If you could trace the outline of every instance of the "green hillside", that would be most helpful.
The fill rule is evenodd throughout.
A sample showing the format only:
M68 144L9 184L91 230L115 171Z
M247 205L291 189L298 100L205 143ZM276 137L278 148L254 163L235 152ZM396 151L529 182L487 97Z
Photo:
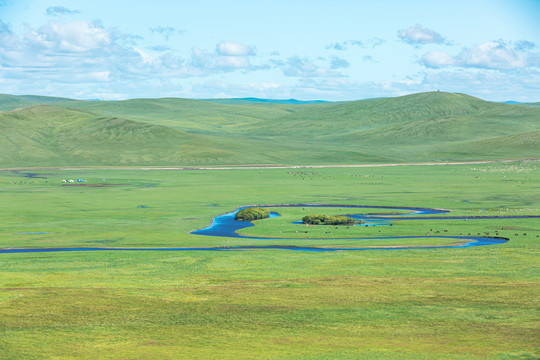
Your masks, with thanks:
M39 104L52 104L62 102L69 102L74 100L64 98L52 97L29 95L23 95L19 96L3 94L0 94L0 111L7 111L28 106Z
M527 103L519 104L523 106L535 107L540 108L540 102L535 102L537 103Z
M79 110L67 109L46 105L37 105L0 114L3 131L0 137L0 147L5 150L0 153L0 163L8 166L87 165L146 165L155 164L160 165L190 163L207 164L224 163L234 163L235 157L248 160L241 156L242 151L254 150L249 143L239 145L216 136L207 136L183 132L176 129L159 125L153 125L128 119L112 117L104 117Z
M463 94L431 92L399 97L348 102L298 104L237 100L231 102L194 100L172 98L117 101L82 101L59 98L0 95L0 123L2 130L0 134L0 166L129 165L186 165L267 164L344 164L400 162L480 160L510 158L540 158L540 107L488 102Z
M222 131L236 132L235 127L241 126L280 116L286 116L297 108L293 105L288 105L257 103L250 103L238 105L219 104L205 101L173 98L164 98L160 99L136 99L121 101L80 101L56 104L59 106L83 110L104 116L114 116L128 118L147 123L165 125L169 127L198 132L215 134Z

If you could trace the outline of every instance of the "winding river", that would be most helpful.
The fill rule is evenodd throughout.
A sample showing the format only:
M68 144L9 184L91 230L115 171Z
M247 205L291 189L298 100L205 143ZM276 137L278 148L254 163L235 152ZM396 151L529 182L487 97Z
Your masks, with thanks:
M491 219L498 218L502 219L540 217L538 216L507 216L503 217L491 216L452 217L448 216L420 216L424 215L435 215L449 213L449 210L440 209L409 207L343 205L312 204L288 204L284 205L259 205L266 208L287 207L341 208L352 209L360 208L365 209L409 211L403 214L361 214L345 215L352 218L362 220L363 224L356 226L368 226L391 225L391 220L403 220L422 219L426 220L443 219ZM506 243L509 239L498 237L476 236L455 236L434 235L430 236L406 236L384 237L368 237L338 238L341 240L378 239L437 238L457 239L464 243L456 245L428 246L410 246L368 247L335 248L327 247L322 248L316 247L281 246L269 247L274 248L293 250L319 251L362 250L388 250L411 249L423 249L458 248L499 244ZM243 206L234 211L215 217L210 225L203 229L193 231L192 234L200 235L250 239L283 240L288 238L268 237L256 237L239 235L236 231L249 227L254 226L251 222L234 220L236 212L250 206ZM301 238L305 240L330 240L333 238ZM270 217L280 216L276 213L271 212ZM259 248L263 247L241 247L246 249Z
M54 248L28 249L14 248L0 249L0 253L25 253L48 252L81 251L223 251L276 249L298 251L313 251L317 252L338 251L381 250L426 249L443 249L493 245L506 243L509 239L499 237L477 236L455 236L434 235L430 236L409 236L338 238L342 240L369 239L392 239L443 238L459 240L460 244L454 245L426 246L357 247L313 247L291 246L255 246L209 247L148 248ZM290 207L333 207L338 208L388 210L407 211L403 214L378 214L346 215L352 218L359 219L364 222L361 226L370 226L391 225L393 220L423 220L446 219L465 219L469 220L482 219L503 219L540 218L538 215L522 216L432 216L449 213L449 210L411 207L368 206L346 205L300 204L289 204L285 205L258 205L267 208ZM239 235L237 231L254 225L250 222L234 220L236 212L250 206L245 206L225 214L215 217L210 226L190 233L195 235L267 240L291 240L291 238L261 237L254 237ZM332 240L332 238L302 238L302 240ZM275 212L271 212L271 217L280 216Z

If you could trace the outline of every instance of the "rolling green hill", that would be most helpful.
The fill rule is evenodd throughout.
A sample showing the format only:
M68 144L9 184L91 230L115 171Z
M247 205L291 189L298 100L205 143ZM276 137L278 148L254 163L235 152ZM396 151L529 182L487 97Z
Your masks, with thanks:
M37 166L116 165L183 165L268 164L344 164L402 162L479 160L540 157L540 107L488 102L463 94L431 92L398 97L335 103L328 102L300 104L243 100L219 101L192 100L172 98L117 101L84 101L49 97L0 95L0 149L0 167Z
M540 108L540 102L535 102L537 103L523 103L519 105L526 106L535 107Z
M0 111L6 111L13 110L19 108L40 104L52 104L60 102L68 102L73 101L72 99L53 97L40 96L30 95L24 95L18 96L14 95L0 94Z

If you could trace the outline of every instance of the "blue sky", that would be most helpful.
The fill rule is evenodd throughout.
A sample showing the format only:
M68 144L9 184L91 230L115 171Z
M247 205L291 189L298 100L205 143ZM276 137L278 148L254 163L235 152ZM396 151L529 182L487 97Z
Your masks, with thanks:
M122 99L142 97L176 97L199 98L250 97L289 99L353 100L436 90L465 93L488 100L540 101L540 0L396 1L317 1L282 0L264 1L170 1L106 0L78 1L0 0L0 93L49 95L83 99Z

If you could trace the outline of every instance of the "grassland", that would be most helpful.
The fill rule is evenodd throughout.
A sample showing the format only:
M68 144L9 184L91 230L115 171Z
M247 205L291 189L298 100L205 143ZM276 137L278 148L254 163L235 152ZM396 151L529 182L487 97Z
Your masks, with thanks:
M5 167L46 166L206 165L271 164L346 164L436 161L448 161L539 158L540 108L533 106L493 103L462 94L431 92L393 98L334 103L315 103L299 104L236 100L208 101L169 98L161 99L137 99L122 101L79 101L67 99L30 96L0 95L0 149L0 166Z
M392 226L331 229L335 237L361 236L424 235L427 230L447 234L495 232L511 240L503 245L458 249L376 250L322 253L275 250L212 252L137 251L0 254L0 359L73 358L129 358L332 359L532 359L540 357L538 289L540 285L538 258L540 247L538 219L440 220L397 222ZM455 215L527 215L540 213L540 175L538 162L517 162L500 164L318 169L314 171L279 169L184 171L130 170L36 170L0 172L0 247L163 247L273 245L278 240L236 239L190 235L190 231L207 225L212 217L249 204L316 203L447 208ZM255 227L244 229L242 233L261 236L286 231L304 230L306 226L289 224L288 219L300 220L307 209L281 209L282 217L257 221ZM287 239L280 244L341 245L347 240ZM87 179L86 186L64 186L62 179ZM277 219L288 220L278 224L269 224ZM323 231L324 225L308 231ZM25 172L38 173L31 179Z

